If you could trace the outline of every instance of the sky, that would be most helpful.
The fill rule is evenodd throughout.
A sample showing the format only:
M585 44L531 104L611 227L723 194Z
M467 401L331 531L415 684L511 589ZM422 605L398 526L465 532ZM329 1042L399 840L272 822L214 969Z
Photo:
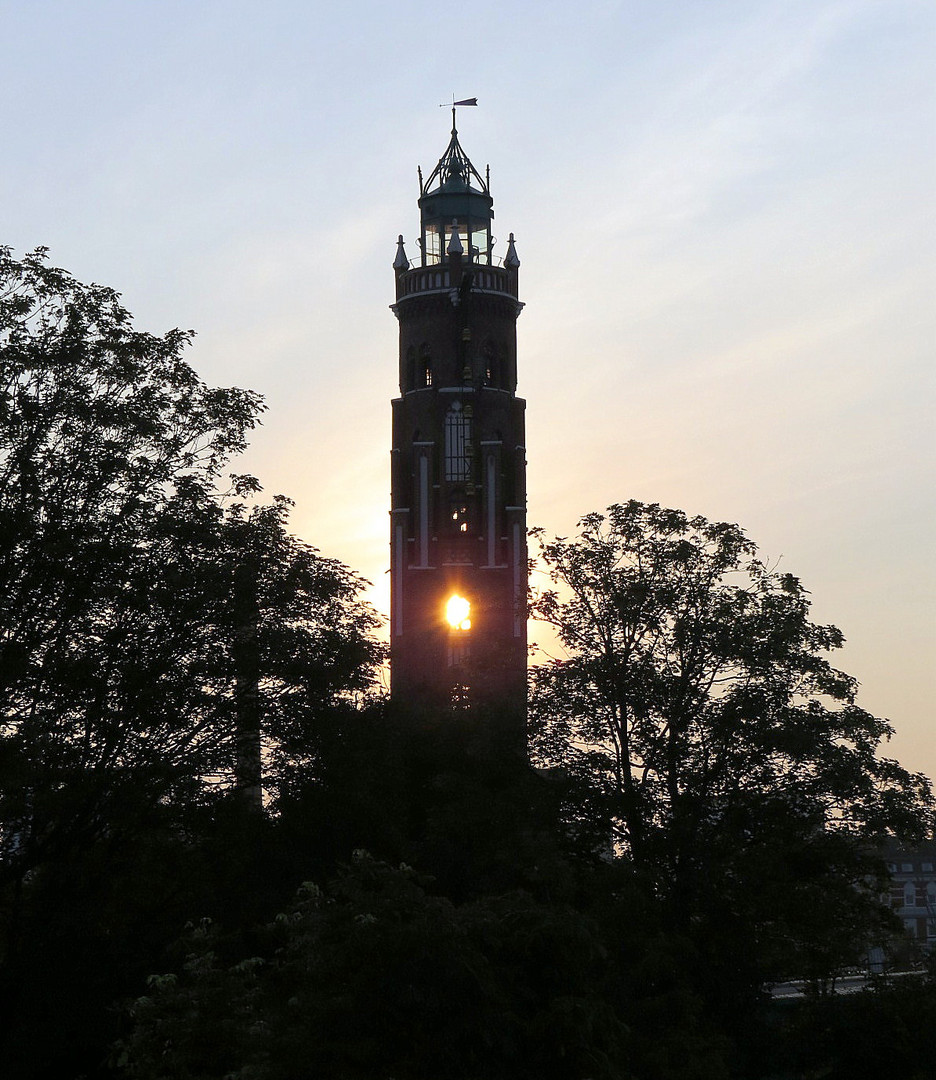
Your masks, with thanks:
M527 400L529 523L568 536L581 515L632 497L743 525L769 561L800 577L812 594L815 620L838 624L849 642L833 659L861 681L860 705L891 720L898 731L885 753L936 777L934 498L934 379L936 252L936 6L929 0L601 0L454 4L263 0L0 0L0 241L20 253L40 245L78 278L118 288L141 330L196 329L188 359L207 383L254 388L267 398L264 422L237 468L294 499L293 531L374 581L373 602L387 612L390 407L397 370L392 261L399 232L411 243L418 226L416 165L429 172L447 146L451 114L439 104L476 95L480 107L458 112L461 143L479 170L490 163L500 253L515 232L520 269L519 392Z

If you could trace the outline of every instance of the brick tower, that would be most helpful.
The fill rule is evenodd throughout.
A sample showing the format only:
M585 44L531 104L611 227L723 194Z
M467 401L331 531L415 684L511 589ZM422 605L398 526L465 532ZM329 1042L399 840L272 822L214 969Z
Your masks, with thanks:
M496 721L506 744L525 748L526 674L526 554L524 401L517 396L516 321L522 306L518 299L518 260L512 233L502 258L495 258L489 171L483 179L459 145L454 110L449 146L425 182L419 169L420 234L417 257L409 262L401 235L395 260L396 302L391 306L399 322L399 396L392 401L391 615L391 693L394 700L412 709L443 711L453 708L481 711Z

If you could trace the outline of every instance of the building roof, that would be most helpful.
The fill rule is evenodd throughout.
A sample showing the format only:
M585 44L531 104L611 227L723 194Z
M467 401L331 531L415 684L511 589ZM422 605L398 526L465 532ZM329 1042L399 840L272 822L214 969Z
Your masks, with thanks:
M451 136L447 148L427 180L423 182L420 173L420 196L438 192L460 193L469 192L490 196L489 179L478 172L459 143L455 119L455 107L452 111L453 116Z

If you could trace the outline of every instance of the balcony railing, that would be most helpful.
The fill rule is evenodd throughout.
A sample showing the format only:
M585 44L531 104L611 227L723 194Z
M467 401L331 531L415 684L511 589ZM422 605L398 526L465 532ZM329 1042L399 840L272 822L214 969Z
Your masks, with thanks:
M442 265L416 266L402 274L399 280L398 291L398 298L419 293L446 291L452 287L449 268ZM502 266L468 264L465 268L466 272L470 269L473 275L472 287L475 291L500 293L512 296L516 295L515 287L511 283L511 274Z

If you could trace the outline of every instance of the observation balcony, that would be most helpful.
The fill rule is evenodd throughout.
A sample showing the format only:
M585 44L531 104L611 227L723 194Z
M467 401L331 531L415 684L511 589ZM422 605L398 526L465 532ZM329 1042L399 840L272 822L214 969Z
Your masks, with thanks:
M448 292L453 288L449 263L440 263L424 266L418 264L400 274L397 279L397 300L417 294ZM501 265L465 262L462 266L462 276L472 274L472 292L500 294L518 299L518 282L516 272Z

